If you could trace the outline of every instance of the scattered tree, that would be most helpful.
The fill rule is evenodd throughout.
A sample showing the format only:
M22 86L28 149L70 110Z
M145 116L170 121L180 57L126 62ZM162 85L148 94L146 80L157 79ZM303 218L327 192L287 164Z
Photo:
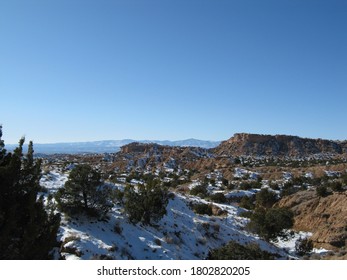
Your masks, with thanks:
M194 187L190 190L190 194L196 196L200 196L198 197L205 198L207 195L208 197L208 191L206 186L204 185L198 185Z
M110 202L110 190L106 186L102 185L100 173L95 170L93 170L91 166L84 164L76 166L71 172L68 180L63 188L59 189L56 195L56 198L61 209L70 213L74 213L82 211L91 215L103 215L107 213L113 205Z
M255 206L254 202L255 204L255 196L245 196L247 195L243 196L239 204L240 207L250 210L254 209Z
M209 196L209 197L213 202L220 203L226 203L227 201L227 200L224 194L222 193L216 193Z
M150 182L145 185L140 185L136 188L128 185L125 189L124 193L124 197L125 201L124 206L125 211L127 214L130 222L135 223L141 222L144 224L152 224L160 220L166 213L166 206L167 206L169 197L166 188L160 186L160 184L155 180Z
M212 209L212 205L211 204L199 203L197 204L195 204L193 208L195 213L202 215L207 215L211 216L213 213Z
M272 208L268 209L260 208L256 208L252 214L248 225L248 229L256 233L267 241L272 240L276 240L278 236L284 238L288 236L288 232L284 230L291 228L294 222L293 219L294 216L292 211L287 208Z
M271 191L266 188L264 188L256 194L256 207L262 207L267 209L272 207L277 201L278 200L277 195L275 192Z

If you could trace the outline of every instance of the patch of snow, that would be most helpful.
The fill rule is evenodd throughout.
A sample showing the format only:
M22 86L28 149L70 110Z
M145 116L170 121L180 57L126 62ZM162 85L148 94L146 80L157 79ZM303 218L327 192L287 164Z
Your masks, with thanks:
M252 180L257 180L259 176L260 175L256 172L253 172L245 169L239 168L235 168L234 171L234 177L237 178L242 178L246 176L247 177Z
M294 232L294 234L288 238L283 239L283 238L278 239L274 244L280 248L282 248L284 249L291 254L295 254L295 245L298 240L301 239L309 238L313 234L311 232L307 232L302 231L298 232Z
M56 171L51 171L46 174L43 174L40 180L40 185L45 188L50 192L56 192L59 188L63 187L65 183L68 179L68 175L64 173L60 173Z
M283 179L286 181L288 181L292 179L293 177L292 173L288 172L283 172Z
M325 173L328 177L339 177L341 176L341 172L335 171L330 171L326 170Z
M232 191L231 191L225 195L227 199L228 198L237 197L242 197L246 196L250 197L254 195L255 195L256 191L254 190L234 190Z

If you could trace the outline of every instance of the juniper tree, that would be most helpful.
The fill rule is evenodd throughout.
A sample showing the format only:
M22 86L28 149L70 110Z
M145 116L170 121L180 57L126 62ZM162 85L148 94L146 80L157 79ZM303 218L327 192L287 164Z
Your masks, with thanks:
M160 220L166 213L166 208L168 201L168 193L165 188L160 186L158 182L154 180L149 182L145 185L139 185L136 190L133 186L126 186L124 194L125 201L124 208L129 218L130 222L134 223L141 222L145 224L151 224Z
M33 142L29 143L27 155L23 155L23 151L24 137L19 142L19 146L15 149L13 153L8 153L4 148L4 143L1 139L2 133L2 128L0 125L0 259L48 259L52 257L52 250L57 244L56 236L60 223L60 215L46 209L43 200L43 196L39 197L41 169L41 161L34 159Z
M63 188L60 189L55 196L62 211L65 211L70 213L83 212L94 215L102 215L107 213L111 207L109 190L106 186L102 185L101 176L99 172L92 169L92 167L86 164L82 164L76 166L71 172L68 180Z
M286 208L273 208L267 209L260 207L254 210L250 217L250 221L248 225L247 224L248 229L256 233L267 241L272 240L276 240L279 236L284 238L288 236L286 229L290 229L294 223L294 214L290 209Z
M256 194L256 202L255 200L256 207L262 207L266 209L270 208L276 203L278 199L276 193L267 189L268 188L264 188Z

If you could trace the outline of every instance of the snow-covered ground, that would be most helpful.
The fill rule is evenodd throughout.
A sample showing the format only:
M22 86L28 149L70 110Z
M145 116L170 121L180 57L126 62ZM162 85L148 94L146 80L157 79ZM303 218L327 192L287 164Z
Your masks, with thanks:
M63 187L65 183L68 179L68 175L66 173L62 173L55 171L51 171L43 175L40 181L40 185L45 188L50 192L52 193L56 192L59 188Z
M199 215L193 212L189 205L193 203L211 203L194 196L175 194L174 198L169 200L167 208L167 213L156 226L145 226L141 224L131 224L126 217L121 206L117 205L111 210L106 218L102 220L83 216L75 217L69 217L63 214L58 236L62 243L62 255L67 259L150 259L163 260L168 259L183 260L206 259L209 250L223 246L233 239L242 244L253 242L259 243L261 249L266 250L279 256L284 259L290 257L294 252L295 242L301 235L296 235L292 240L279 242L275 244L270 244L243 229L248 219L238 216L243 210L237 207L225 204L215 204L226 213L222 216L215 216ZM52 171L42 176L41 185L45 187L49 193L54 192L65 184L68 178L67 174ZM122 184L114 187L121 188Z

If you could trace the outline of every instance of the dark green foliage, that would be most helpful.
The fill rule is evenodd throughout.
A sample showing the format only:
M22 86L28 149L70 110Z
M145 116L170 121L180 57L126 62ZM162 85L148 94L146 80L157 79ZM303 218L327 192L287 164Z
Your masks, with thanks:
M259 189L260 189L262 185L261 182L255 181L250 181L246 182L242 182L240 185L240 189L242 190Z
M209 196L209 197L211 201L218 203L226 203L227 201L227 200L224 194L222 193L216 193Z
M250 243L246 245L242 245L234 241L230 241L227 245L210 251L208 255L208 260L270 260L274 259L274 255L268 252L261 250L258 244L254 243Z
M255 196L243 196L239 204L239 208L240 207L250 210L254 209L255 205Z
M321 197L325 197L329 195L327 188L325 185L320 185L322 186L318 186L316 189L316 192L317 196Z
M92 169L92 167L86 164L82 164L75 167L71 172L68 180L65 184L64 188L60 188L56 195L57 200L61 210L72 214L83 211L84 212L91 215L103 215L107 213L112 206L110 202L110 190L106 186L102 186L100 173Z
M281 192L281 196L284 197L284 196L288 196L297 192L301 190L300 189L299 187L295 187L293 183L291 182L286 182L283 186Z
M228 190L232 190L236 189L237 186L231 183L229 183L227 187Z
M59 246L57 240L57 233L60 223L60 214L55 214L50 210L46 210L43 202L43 198L38 198L38 193L40 189L39 183L41 172L41 161L33 159L33 145L31 141L29 144L28 152L25 156L21 153L24 142L24 138L20 140L19 147L12 153L7 153L4 148L3 142L1 139L1 125L0 127L0 259L47 259L52 258L51 252L53 248Z
M265 188L266 189L261 189L256 195L256 207L270 208L276 203L278 199L276 193Z
M248 225L248 229L256 233L267 241L271 240L275 240L279 237L287 237L288 234L284 230L291 228L293 225L293 218L294 216L292 211L287 208L272 208L268 209L260 208L256 208L251 216L251 220Z
M331 182L330 182L328 186L330 187L332 191L337 192L342 192L344 190L342 186L342 183L339 181L333 181Z
M128 216L130 222L135 223L141 222L144 224L152 224L160 220L166 213L166 208L169 199L168 192L165 188L160 186L159 182L155 181L148 182L147 185L139 185L136 190L134 187L130 186L125 187L124 196L125 201L124 206L125 211Z
M303 256L309 254L313 249L313 244L312 240L311 240L307 238L301 239L301 238L297 240L295 244L295 248L296 252L299 256Z
M278 184L273 182L272 181L269 185L270 188L274 190L279 190L280 189Z
M197 186L196 186L190 190L190 194L196 196L200 196L198 197L205 198L208 194L207 187L204 185L199 185Z
M194 208L194 212L201 215L207 215L211 216L213 214L212 211L212 205L210 204L198 203L200 204L195 204L193 210Z
M113 200L122 204L123 203L124 193L124 192L118 189L117 189L112 192L112 196Z
M347 185L347 172L346 172L342 174L341 177L342 183L345 185Z

